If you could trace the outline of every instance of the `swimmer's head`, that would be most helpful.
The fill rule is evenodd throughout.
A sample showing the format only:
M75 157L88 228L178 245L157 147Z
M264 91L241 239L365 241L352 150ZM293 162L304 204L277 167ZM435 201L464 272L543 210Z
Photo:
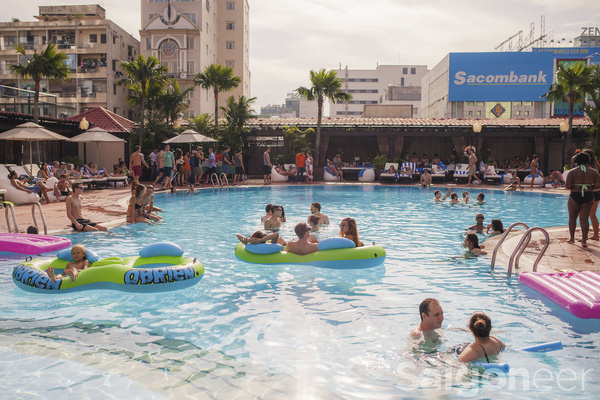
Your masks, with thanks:
M477 197L477 201L484 201L485 197L485 194L483 193L479 193Z
M321 206L319 202L313 202L311 205L311 210L315 209L316 211L320 212L321 210Z
M302 223L298 223L295 227L294 230L296 234L300 239L304 237L306 234L306 233L311 231L311 229L309 225L303 222Z
M82 245L76 245L71 248L71 253L74 259L76 260L79 258L75 255L80 255L79 259L85 259L86 254L86 250L84 246Z
M469 329L471 330L475 337L484 338L489 337L490 332L492 328L492 324L491 320L489 316L483 312L474 312L470 318L469 323Z
M466 243L470 243L471 244L470 248L474 249L475 248L479 249L480 247L478 241L478 236L474 233L467 233L465 241Z
M498 231L501 233L505 232L504 231L503 224L500 219L492 219L491 223L492 225L493 231Z

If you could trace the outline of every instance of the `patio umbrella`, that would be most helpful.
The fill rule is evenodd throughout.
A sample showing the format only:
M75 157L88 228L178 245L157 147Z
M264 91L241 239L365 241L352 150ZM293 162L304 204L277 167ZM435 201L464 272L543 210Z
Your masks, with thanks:
M162 142L167 144L174 143L188 143L190 148L190 153L192 149L192 143L198 143L217 142L217 140L210 138L195 131L190 129L183 132L179 135Z
M30 160L30 172L32 167L32 153L31 144L33 141L64 140L69 141L70 139L66 137L48 130L39 125L32 122L27 122L0 134L0 139L7 140L16 140L29 142Z
M85 132L70 139L71 141L76 142L96 142L96 163L99 159L98 155L99 147L100 143L105 142L124 142L124 140L115 136L111 134L105 130L99 127L95 127Z

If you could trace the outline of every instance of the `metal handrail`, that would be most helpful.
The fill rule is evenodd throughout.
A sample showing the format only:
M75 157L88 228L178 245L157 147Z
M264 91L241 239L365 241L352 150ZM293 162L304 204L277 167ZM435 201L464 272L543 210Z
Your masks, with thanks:
M34 202L36 203L32 203L32 207L31 211L32 217L35 227L39 229L35 215L35 210L37 204L37 208L38 207L43 225L44 229L44 235L47 235L47 226L45 218L41 204L38 202Z
M223 172L222 174L221 172L220 178L221 186L225 186L226 185L228 189L229 187L229 185L227 175Z
M493 271L494 269L497 253L501 245L504 241L512 229L518 226L522 226L526 228L524 229L529 229L528 225L522 222L516 222L512 224L504 231L504 232L502 236L496 245L496 246L493 252L491 264L490 269L490 271Z
M218 175L216 173L212 173L210 178L214 189L215 185L215 178L216 180L216 184L217 186L221 186L222 185Z
M6 201L1 203L5 206L5 214L7 225L8 233L11 233L11 227L9 218L8 213L8 212L10 208L15 229L15 233L18 233L18 227L15 213L13 204L10 202Z
M519 261L520 257L531 240L532 232L539 230L544 234L546 241L544 246L538 255L534 263L533 267L533 271L537 273L537 266L542 257L547 249L549 245L550 238L548 232L544 229L540 227L534 227L527 230L518 244L510 258L508 267L507 276L509 279L512 273L513 265L516 270L519 266Z

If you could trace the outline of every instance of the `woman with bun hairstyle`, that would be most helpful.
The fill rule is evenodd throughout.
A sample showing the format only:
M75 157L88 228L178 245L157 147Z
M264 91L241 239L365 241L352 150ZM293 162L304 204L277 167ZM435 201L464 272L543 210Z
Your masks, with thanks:
M499 354L505 347L504 343L495 337L490 335L492 324L490 317L483 312L474 312L470 318L469 323L469 328L474 337L475 342L457 349L459 356L458 360L461 362L471 362L481 359L489 363L490 361L489 357Z

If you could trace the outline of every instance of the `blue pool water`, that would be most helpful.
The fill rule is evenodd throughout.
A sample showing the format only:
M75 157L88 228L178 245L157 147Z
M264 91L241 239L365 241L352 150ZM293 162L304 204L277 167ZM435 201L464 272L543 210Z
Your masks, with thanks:
M577 319L514 280L507 282L503 268L490 275L488 258L464 258L464 228L475 223L475 213L483 212L487 222L500 217L506 226L517 221L544 227L567 225L566 196L486 191L486 205L432 203L433 189L363 186L295 186L202 191L196 195L157 195L157 206L164 207L165 222L154 226L139 224L115 228L111 234L71 234L70 239L96 251L101 257L134 255L147 243L167 240L179 244L188 255L203 260L207 273L196 287L176 292L144 295L109 291L93 291L47 296L20 291L11 281L11 272L18 259L0 258L0 371L2 392L9 398L157 398L272 398L459 398L548 398L586 397L600 389L598 366L599 321ZM363 243L375 242L387 248L386 264L367 270L332 270L292 265L267 266L242 263L234 257L235 233L249 234L260 228L259 220L267 203L283 204L288 221L280 231L287 240L293 237L293 225L307 219L311 202L319 201L333 224L319 233L320 238L337 235L337 225L343 217L355 217ZM472 339L464 328L472 311L485 310L493 320L495 334L511 349L561 339L566 349L544 354L505 352L499 360L510 364L511 373L498 376L459 365L445 349ZM429 354L408 340L407 331L419 322L418 305L425 296L439 298L445 311L445 336L438 353Z

